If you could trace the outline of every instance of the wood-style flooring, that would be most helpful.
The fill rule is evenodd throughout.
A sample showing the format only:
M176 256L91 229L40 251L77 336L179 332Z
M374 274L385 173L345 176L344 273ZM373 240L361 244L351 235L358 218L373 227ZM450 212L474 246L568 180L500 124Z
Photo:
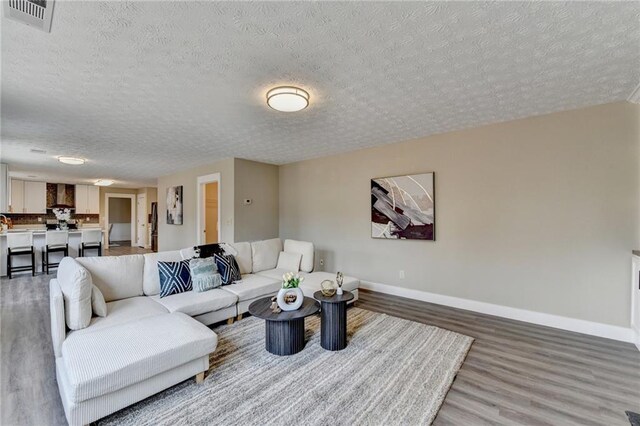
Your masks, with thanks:
M640 412L640 353L634 345L476 313L408 299L361 290L358 307L432 325L465 334L476 339L444 402L434 424L445 425L521 424L526 425L629 425L624 410Z
M120 246L110 246L109 249L104 249L103 255L108 256L114 256L136 254L140 254L151 253L152 251L151 249L147 249L135 246L127 245L122 245Z
M640 411L640 352L632 345L421 302L361 290L359 307L437 326L469 335L476 339L435 421L436 425L522 424L527 425L627 425L624 410ZM50 336L48 282L51 276L21 274L10 280L3 278L0 284L0 424L4 426L23 425L61 425L66 424L57 388Z

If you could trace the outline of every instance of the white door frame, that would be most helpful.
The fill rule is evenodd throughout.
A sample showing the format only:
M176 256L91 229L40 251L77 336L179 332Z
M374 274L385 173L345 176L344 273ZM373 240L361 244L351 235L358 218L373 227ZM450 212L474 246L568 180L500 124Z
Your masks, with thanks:
M137 243L136 226L137 220L133 219L135 218L137 219L136 212L136 198L137 194L105 193L105 238L104 247L108 249L109 247L109 198L129 198L131 201L131 238L132 244L135 239Z
M203 202L204 185L208 183L218 182L218 221L217 225L218 229L218 240L220 241L221 234L220 221L221 208L220 191L221 186L220 177L220 173L208 174L210 175L199 176L197 179L197 185L196 189L197 199L197 233L196 237L197 245L201 245L205 243L204 235L206 214L205 211L205 206Z
M149 242L147 241L148 229L147 214L148 216L147 207L147 200L146 193L140 193L136 195L136 207L142 198L144 201L143 206L141 210L136 210L136 232L137 230L136 246L140 247L140 243L141 237L143 243L141 247L145 248L149 248ZM143 221L143 225L144 231L142 236L139 233L140 228L138 225L138 217L141 212L144 212Z

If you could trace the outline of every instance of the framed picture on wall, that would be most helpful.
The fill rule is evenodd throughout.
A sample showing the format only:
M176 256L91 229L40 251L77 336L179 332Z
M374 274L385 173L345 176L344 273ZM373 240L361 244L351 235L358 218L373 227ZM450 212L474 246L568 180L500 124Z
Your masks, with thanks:
M167 206L166 216L167 224L178 225L183 225L183 186L174 186L167 188L167 196L166 200Z
M371 238L390 239L430 240L435 242L435 207L434 184L434 172L427 173L379 178L371 179Z

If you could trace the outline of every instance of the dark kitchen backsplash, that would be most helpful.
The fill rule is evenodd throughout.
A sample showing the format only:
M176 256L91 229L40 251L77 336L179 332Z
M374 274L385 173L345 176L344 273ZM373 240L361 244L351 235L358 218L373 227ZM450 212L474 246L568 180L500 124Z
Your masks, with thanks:
M51 208L53 206L57 204L57 194L58 184L54 183L46 183L46 202L47 208ZM69 184L65 184L65 199L63 204L71 206L75 206L75 185Z
M8 213L4 215L11 219L14 225L44 225L47 219L56 219L55 215L51 212L46 213L48 214L22 214ZM84 223L99 223L99 214L71 214L72 219L80 220ZM42 218L42 222L38 222L38 218Z

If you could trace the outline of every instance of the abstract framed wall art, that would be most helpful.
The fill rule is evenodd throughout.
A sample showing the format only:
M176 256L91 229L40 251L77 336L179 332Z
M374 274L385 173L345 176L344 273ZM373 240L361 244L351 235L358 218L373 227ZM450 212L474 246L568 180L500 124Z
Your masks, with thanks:
M427 240L435 241L435 213L434 172L427 173L388 177L371 179L371 238L390 239Z
M167 196L166 200L167 206L166 216L167 224L178 225L183 225L183 186L174 186L167 188Z

